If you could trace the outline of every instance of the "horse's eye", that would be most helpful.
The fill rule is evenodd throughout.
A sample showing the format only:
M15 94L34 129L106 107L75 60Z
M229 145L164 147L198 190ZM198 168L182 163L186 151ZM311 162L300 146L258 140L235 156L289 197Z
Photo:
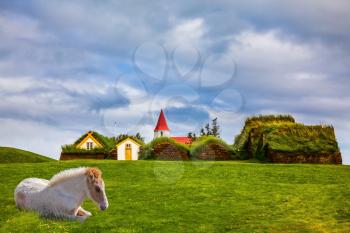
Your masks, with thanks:
M95 188L96 192L100 192L101 191L100 187L96 186Z

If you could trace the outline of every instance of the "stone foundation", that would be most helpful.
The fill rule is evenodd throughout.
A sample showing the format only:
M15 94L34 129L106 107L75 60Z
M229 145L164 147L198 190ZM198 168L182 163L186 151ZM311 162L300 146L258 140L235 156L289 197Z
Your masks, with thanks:
M181 150L175 145L171 143L167 142L163 142L161 143L157 143L154 147L153 149L154 159L161 160L187 160L189 159L188 154L188 152Z
M86 159L104 159L109 155L102 153L95 153L97 154L91 153L61 153L60 160L69 160Z
M342 158L340 153L338 152L332 153L316 154L294 153L272 151L267 149L266 153L266 157L270 162L275 163L303 163L324 164L342 164Z
M206 145L201 149L201 150L194 155L193 154L193 159L196 160L232 160L231 155L232 157L231 151L229 151L223 146L219 144L211 143Z

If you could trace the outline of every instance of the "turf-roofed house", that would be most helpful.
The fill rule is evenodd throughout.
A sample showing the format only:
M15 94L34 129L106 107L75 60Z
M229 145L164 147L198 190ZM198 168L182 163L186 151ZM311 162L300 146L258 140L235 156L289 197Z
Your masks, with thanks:
M62 146L62 151L61 155L60 160L81 159L105 159L128 160L139 160L139 152L143 142L135 136L123 135L118 136L117 138L113 137L110 138L93 131L89 131L72 144Z
M266 115L264 116L258 116L247 118L244 126L241 132L235 139L234 147L243 159L256 159L278 163L310 163L333 164L342 164L341 154L336 139L334 129L331 125L306 125L296 122L292 116L288 115Z

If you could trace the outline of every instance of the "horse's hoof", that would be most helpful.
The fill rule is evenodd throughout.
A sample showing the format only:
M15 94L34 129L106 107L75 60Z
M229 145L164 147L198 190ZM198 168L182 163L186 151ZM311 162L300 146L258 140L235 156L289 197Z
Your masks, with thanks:
M91 212L87 211L86 212L85 214L88 216L92 216Z

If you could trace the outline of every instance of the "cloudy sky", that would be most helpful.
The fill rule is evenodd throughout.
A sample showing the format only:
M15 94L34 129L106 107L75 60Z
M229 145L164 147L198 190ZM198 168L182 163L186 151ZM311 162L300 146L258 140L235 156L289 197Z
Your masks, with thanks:
M222 129L222 137L230 143L243 125L244 118L252 114L291 113L300 122L307 124L325 123L334 125L345 164L350 164L350 26L350 2L346 0L327 1L323 0L302 0L214 1L153 1L90 1L2 0L0 6L0 145L18 147L58 158L61 145L71 143L82 134L91 129L107 135L141 132L148 142L152 137L153 130L160 108L165 109L173 135L185 135L190 131L196 131L212 118L217 117Z

